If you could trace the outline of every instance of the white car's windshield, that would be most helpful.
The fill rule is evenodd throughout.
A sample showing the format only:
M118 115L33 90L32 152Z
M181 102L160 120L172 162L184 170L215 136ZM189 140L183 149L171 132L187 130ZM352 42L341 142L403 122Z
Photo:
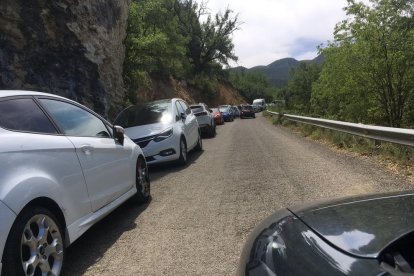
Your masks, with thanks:
M172 119L171 104L171 100L163 100L159 101L156 101L130 107L125 110L119 114L114 123L115 125L119 125L126 128L131 127L150 124L159 123L169 123Z

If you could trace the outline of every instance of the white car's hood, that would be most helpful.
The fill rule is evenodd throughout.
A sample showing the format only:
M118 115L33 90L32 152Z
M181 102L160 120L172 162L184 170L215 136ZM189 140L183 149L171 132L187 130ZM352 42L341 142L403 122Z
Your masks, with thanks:
M154 135L158 134L171 127L172 127L172 124L156 123L157 124L152 124L137 126L133 127L125 128L125 134L132 139L137 139Z

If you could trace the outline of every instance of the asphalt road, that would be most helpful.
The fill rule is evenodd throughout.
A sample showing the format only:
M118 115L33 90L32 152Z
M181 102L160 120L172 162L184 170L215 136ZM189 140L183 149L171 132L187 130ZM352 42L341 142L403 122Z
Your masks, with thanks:
M372 161L333 150L316 142L305 139L281 127L275 127L259 114L256 119L239 119L217 128L218 135L213 139L204 139L204 152L190 154L190 163L187 167L167 166L151 169L152 189L152 202L142 207L127 202L91 229L68 249L64 271L65 275L231 275L235 271L243 244L249 233L257 223L277 209L313 200L333 198L365 193L401 190L412 188L406 179L397 178Z

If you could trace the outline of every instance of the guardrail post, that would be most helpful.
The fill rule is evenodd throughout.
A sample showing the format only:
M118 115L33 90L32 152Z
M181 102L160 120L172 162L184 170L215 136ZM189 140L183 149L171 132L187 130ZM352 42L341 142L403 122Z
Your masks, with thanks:
M278 113L278 123L281 124L282 122L283 117L283 113Z
M374 141L374 148L375 146L374 150L377 155L380 151L381 147L381 141L376 139Z

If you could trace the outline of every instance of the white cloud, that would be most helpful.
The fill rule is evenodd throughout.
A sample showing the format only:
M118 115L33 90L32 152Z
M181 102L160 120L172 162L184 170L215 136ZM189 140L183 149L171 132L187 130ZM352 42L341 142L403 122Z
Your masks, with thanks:
M228 5L235 13L238 13L240 21L245 22L241 25L241 29L234 34L233 39L236 54L239 58L238 65L249 67L268 64L278 59L288 57L293 57L299 59L310 59L316 57L317 53L316 47L320 44L333 39L334 25L345 18L345 13L342 8L346 6L346 0L250 0L209 0L208 7L212 13L225 10Z

